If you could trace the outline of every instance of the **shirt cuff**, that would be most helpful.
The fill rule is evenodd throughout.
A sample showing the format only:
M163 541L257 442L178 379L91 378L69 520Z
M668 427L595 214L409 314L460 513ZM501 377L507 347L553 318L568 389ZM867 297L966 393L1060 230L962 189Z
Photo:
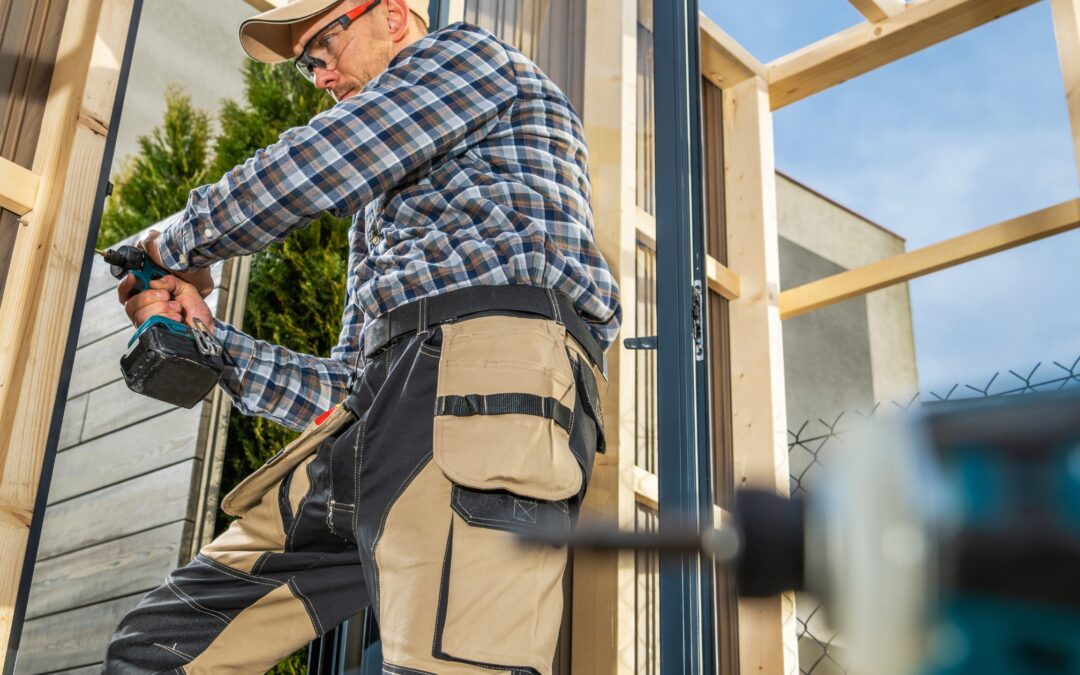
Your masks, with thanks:
M213 331L215 337L222 346L225 365L221 383L224 389L234 400L239 401L243 394L244 389L242 383L250 365L255 349L256 343L255 339L223 321L215 319Z
M162 263L166 268L172 271L187 271L191 266L191 260L189 260L189 253L194 247L193 236L188 228L183 227L181 219L176 219L162 230L157 240L158 253Z

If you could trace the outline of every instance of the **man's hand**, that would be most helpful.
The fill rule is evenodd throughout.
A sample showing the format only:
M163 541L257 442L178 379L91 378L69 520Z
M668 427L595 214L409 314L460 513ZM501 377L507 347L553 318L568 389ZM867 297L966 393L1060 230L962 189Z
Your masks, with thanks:
M127 275L118 287L118 297L136 328L152 316L159 315L193 326L196 318L200 319L211 331L214 326L214 317L199 291L190 283L171 275L152 281L149 289L131 296L135 281L133 276Z
M209 268L200 269L194 269L184 272L172 272L175 276L193 286L204 299L213 291L213 280ZM168 269L162 264L156 241L161 233L153 229L144 233L134 244L138 247L144 249L154 262L164 269Z

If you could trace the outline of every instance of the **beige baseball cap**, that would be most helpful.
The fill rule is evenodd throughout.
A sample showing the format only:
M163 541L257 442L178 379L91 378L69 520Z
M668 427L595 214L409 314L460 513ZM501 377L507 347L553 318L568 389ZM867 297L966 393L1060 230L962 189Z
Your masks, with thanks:
M243 48L250 57L263 63L277 63L294 58L291 29L291 25L311 18L339 4L343 0L293 0L287 4L254 16L241 23L240 30L240 41ZM426 26L428 21L428 0L407 0L409 8Z

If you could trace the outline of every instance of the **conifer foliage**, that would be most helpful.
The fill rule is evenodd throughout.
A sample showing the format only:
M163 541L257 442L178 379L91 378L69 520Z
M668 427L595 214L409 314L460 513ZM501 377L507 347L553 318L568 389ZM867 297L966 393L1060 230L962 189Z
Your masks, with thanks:
M206 182L209 175L209 146L211 139L210 119L208 114L195 108L189 96L175 86L166 91L166 108L163 123L149 134L138 138L139 154L128 160L115 180L114 192L103 214L97 243L107 245L125 238L183 208L190 190Z

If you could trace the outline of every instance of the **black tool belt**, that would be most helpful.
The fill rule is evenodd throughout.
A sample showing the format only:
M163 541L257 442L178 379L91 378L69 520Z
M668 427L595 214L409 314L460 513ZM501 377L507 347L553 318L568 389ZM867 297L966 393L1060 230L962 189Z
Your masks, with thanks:
M589 356L594 365L607 375L603 352L569 297L555 290L525 285L470 286L432 296L396 308L369 323L364 330L363 350L365 357L370 358L396 339L443 323L466 319L478 314L503 312L526 313L561 323Z

